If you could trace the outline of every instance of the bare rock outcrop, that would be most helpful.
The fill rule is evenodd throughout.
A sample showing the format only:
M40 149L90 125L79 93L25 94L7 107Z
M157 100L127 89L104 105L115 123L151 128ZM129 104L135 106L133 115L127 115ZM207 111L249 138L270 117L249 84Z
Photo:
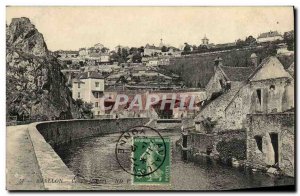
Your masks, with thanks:
M7 116L17 116L19 120L26 118L32 118L38 120L64 119L77 118L78 116L78 110L74 104L74 100L72 99L70 90L65 85L65 78L60 71L60 66L56 58L50 55L42 34L38 32L38 31L28 18L22 18L14 18L9 26L6 27L6 64L7 72L6 83L7 81L6 90Z

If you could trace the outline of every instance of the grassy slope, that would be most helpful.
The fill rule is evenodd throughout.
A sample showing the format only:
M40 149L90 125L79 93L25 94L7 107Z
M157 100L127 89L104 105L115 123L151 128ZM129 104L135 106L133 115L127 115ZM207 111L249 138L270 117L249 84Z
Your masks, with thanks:
M181 76L185 84L189 87L199 87L204 88L213 74L214 70L214 62L213 62L215 58L220 57L223 59L223 65L228 66L239 66L243 67L251 65L250 58L251 54L255 52L257 54L259 62L264 58L270 55L271 51L265 48L241 50L234 50L216 54L204 54L195 56L185 56L172 58L170 61L170 65L166 67L167 71L173 72ZM284 65L286 67L291 64L295 57L280 57L279 59Z

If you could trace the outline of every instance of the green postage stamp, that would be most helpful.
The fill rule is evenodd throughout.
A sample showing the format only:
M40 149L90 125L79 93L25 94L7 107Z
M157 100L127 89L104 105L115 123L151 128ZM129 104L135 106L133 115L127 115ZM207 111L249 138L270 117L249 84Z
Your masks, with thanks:
M134 149L132 153L133 160L132 165L132 171L137 175L133 175L133 184L147 185L156 184L154 185L161 184L169 184L170 180L170 137L156 137L133 137L133 145Z

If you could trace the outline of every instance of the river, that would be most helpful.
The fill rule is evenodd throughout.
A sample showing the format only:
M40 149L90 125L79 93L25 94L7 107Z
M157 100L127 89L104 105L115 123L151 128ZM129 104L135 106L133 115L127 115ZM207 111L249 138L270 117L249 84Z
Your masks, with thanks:
M239 189L288 185L294 185L294 178L284 177L277 177L264 173L257 172L255 173L247 172L243 170L209 162L203 161L201 163L187 162L182 161L180 149L174 144L180 137L180 133L176 132L165 131L160 134L171 137L172 142L171 175L171 181L170 185L158 185L154 186L136 185L131 185L131 175L122 170L116 160L115 153L116 142L121 134L111 134L103 136L82 139L67 145L60 146L59 148L55 149L58 154L74 174L78 176L78 182L87 189L92 190L182 190L218 190Z

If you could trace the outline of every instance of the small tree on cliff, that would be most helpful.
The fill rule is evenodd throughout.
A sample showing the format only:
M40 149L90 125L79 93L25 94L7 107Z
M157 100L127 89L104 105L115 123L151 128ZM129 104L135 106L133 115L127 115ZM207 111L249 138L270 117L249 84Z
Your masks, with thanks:
M80 114L80 118L89 119L93 118L92 107L93 109L92 103L83 102L83 100L81 99L76 99L75 101L75 105L79 108Z

